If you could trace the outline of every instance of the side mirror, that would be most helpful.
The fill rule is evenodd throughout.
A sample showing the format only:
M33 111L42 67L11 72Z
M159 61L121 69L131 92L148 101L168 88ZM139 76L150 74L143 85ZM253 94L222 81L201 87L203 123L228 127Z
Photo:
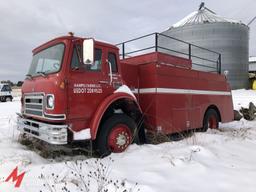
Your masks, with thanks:
M85 39L83 43L83 63L86 65L92 65L94 62L94 40L92 39Z

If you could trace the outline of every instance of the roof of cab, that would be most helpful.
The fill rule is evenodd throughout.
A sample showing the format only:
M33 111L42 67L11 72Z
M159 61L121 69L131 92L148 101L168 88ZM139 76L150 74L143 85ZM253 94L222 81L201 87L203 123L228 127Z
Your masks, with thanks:
M63 36L55 38L39 46L32 50L33 54L34 54L48 47L50 46L48 45L52 45L58 42L65 40L78 40L91 39L89 38L85 38L73 36L69 35L70 36ZM109 43L101 41L95 40L95 43L101 46L109 47L114 49L118 49L119 48Z

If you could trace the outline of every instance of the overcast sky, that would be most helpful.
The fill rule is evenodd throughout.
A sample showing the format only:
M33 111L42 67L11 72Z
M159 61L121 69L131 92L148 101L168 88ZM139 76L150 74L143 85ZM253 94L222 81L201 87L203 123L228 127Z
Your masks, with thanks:
M93 37L114 43L114 44L119 42L145 34L153 32L160 32L166 29L192 12L198 9L201 0L90 0L12 0L1 0L0 5L0 80L11 80L15 82L19 80L23 80L28 70L32 56L31 50L41 44L51 39L61 35L65 35L70 31L74 32L76 36ZM256 14L256 0L204 0L206 6L220 15L230 18L242 21L247 24ZM256 56L256 21L251 25L250 34L250 55Z

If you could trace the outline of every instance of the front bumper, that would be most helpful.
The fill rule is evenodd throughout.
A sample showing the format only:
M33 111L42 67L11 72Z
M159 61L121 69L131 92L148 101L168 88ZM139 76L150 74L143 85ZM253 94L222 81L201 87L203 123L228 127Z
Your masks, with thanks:
M45 123L40 122L24 118L25 117L19 116L17 118L17 124L18 130L22 132L44 141L51 144L55 144L60 145L67 144L68 138L67 140L68 136L67 134L68 132L68 125L56 125Z

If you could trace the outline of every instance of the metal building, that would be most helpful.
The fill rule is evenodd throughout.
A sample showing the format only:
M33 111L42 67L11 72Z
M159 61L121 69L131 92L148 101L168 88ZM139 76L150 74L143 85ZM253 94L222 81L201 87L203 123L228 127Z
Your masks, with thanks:
M241 22L225 18L218 15L206 7L205 7L203 2L197 11L193 12L183 19L175 24L165 31L162 34L177 38L202 47L221 53L221 69L222 73L226 70L228 70L228 79L232 89L244 88L248 88L248 76L249 40L249 27ZM181 44L179 44L159 38L158 42L160 46L167 47L175 47L176 55L180 56L179 52L183 52L186 48ZM213 57L199 48L192 50L192 54L197 55L201 55L204 57ZM192 58L193 66L194 69L198 69L205 70L202 66L196 64L198 63L197 58ZM203 64L212 65L206 62ZM165 53L167 51L161 50Z
M248 72L250 73L251 72L255 73L256 71L256 57L255 56L253 57L249 57L249 65Z

